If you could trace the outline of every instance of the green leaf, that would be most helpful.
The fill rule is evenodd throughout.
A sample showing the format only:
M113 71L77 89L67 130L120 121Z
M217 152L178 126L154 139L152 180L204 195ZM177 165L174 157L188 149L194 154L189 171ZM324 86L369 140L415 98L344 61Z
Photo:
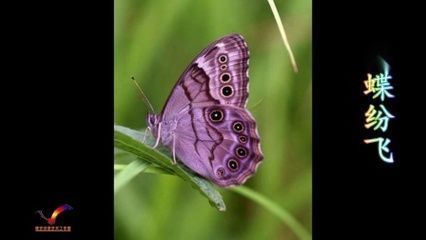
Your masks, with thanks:
M141 172L147 169L157 169L157 171L161 171L175 175L188 182L204 196L208 199L211 205L215 207L220 211L225 211L226 207L221 194L217 191L212 183L203 178L199 177L194 173L183 166L176 164L172 164L172 159L169 157L170 153L165 149L155 149L143 143L144 137L147 143L153 143L153 139L145 136L143 133L122 126L114 125L114 147L133 154L140 158L138 161L144 164L145 168L138 168L138 169L126 174L127 175L133 174L133 177L137 175L137 171ZM128 168L126 166L123 171ZM127 182L131 179L127 178Z

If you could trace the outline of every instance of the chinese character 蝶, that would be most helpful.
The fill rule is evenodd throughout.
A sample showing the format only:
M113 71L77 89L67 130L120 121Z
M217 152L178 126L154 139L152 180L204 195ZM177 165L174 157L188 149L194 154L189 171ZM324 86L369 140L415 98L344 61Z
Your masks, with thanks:
M383 161L388 163L392 163L394 162L393 158L393 154L387 146L391 141L387 138L385 139L381 137L377 138L371 139L366 139L363 141L367 144L371 143L378 142L378 149L380 157ZM389 156L387 158L384 154L384 152L387 153L389 153Z
M380 96L381 101L384 101L385 97L391 98L395 97L389 91L393 89L393 87L388 80L393 78L391 76L386 73L385 74L381 73L375 76L377 77L373 78L372 79L372 75L368 73L367 78L364 82L366 89L364 92L365 96L366 95L370 93L374 93L373 98L374 99Z
M366 119L366 123L364 125L366 129L368 129L374 126L373 130L377 130L379 128L384 132L387 130L388 126L389 119L394 118L395 118L385 107L384 105L380 104L380 106L381 110L376 110L374 106L370 104L369 108L365 114Z

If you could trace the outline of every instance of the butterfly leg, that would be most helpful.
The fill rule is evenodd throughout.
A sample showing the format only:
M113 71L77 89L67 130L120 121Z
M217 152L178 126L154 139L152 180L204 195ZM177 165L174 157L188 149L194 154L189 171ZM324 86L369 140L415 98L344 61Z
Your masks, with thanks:
M150 133L151 129L149 126L145 129L144 136L142 142L143 143L145 144L146 140L146 137L149 131Z
M173 133L172 137L173 135L173 145L172 149L173 159L172 163L175 164L176 164L176 160L175 149L175 134Z
M162 123L160 122L158 125L158 129L156 142L154 146L153 145L154 150L158 145L160 140L160 136Z

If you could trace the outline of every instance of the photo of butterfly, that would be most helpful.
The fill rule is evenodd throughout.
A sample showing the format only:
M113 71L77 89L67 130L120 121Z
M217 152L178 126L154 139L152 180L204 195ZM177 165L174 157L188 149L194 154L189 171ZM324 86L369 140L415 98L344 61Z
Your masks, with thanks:
M182 163L193 171L222 187L226 187L243 184L248 178L252 176L263 159L263 155L260 146L260 140L256 125L256 121L246 107L248 98L249 76L249 52L247 44L243 37L237 34L233 34L221 38L213 42L198 55L189 65L178 80L160 114L149 113L147 117L148 128L156 140L154 148L160 145L165 146L171 150L174 162L178 161Z
M311 2L307 1L227 1L223 0L203 1L123 0L115 3L114 45L114 212L116 240L153 239L309 239L312 217L312 26ZM295 229L274 214L286 211L302 226ZM269 201L274 208L264 207Z

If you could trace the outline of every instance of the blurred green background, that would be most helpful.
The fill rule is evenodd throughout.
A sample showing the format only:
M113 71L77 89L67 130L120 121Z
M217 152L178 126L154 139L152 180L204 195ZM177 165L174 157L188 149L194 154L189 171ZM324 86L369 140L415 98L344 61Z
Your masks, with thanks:
M156 110L160 112L173 86L182 72L194 57L213 40L230 33L239 33L245 37L250 49L250 96L248 107L257 120L264 159L257 172L245 185L263 194L287 210L310 231L312 219L311 108L311 51L311 2L307 0L276 0L275 2L283 20L289 40L299 67L299 73L294 73L267 0L226 0L115 0L114 97L115 123L135 129L144 129L147 110L139 96L138 90L131 81L131 75L139 82ZM220 189L228 208L226 212L219 212L208 204L207 200L185 182L174 176L141 173L115 195L115 238L122 240L161 239L297 239L292 230L276 217L258 205L232 191Z

